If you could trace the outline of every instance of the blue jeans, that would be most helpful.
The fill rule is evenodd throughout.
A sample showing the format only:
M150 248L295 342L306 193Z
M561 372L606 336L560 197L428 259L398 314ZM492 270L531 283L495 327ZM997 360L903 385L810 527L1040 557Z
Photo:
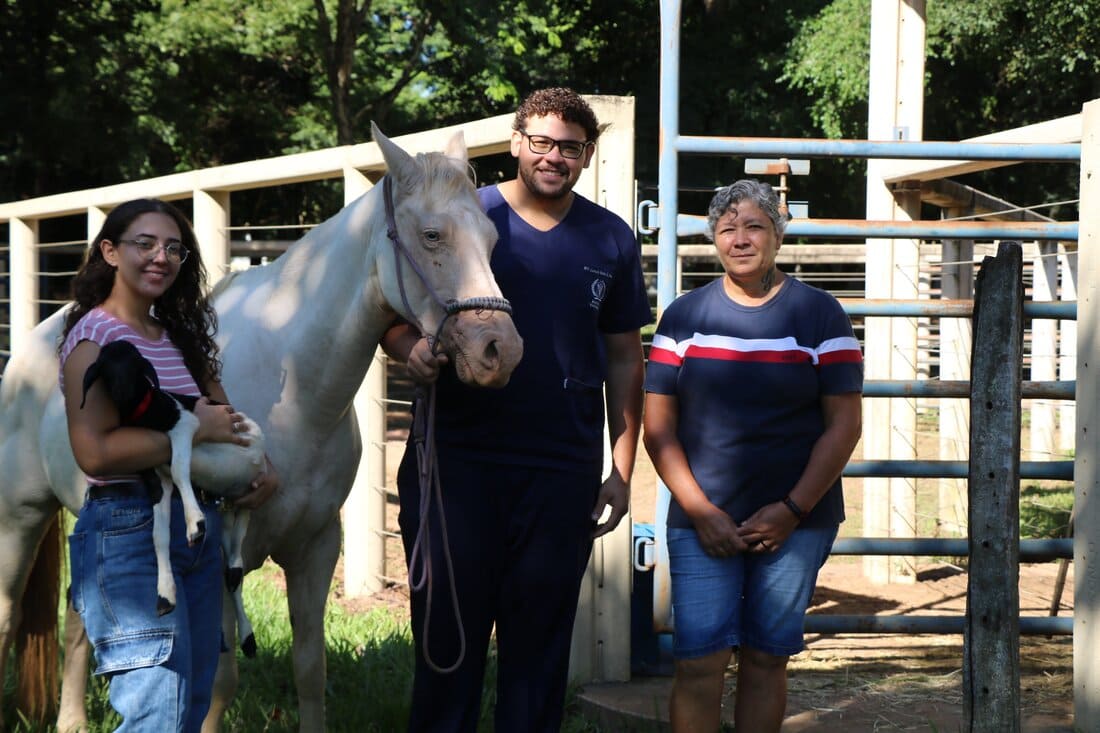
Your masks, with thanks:
M796 529L775 553L743 553L730 557L713 557L705 553L694 529L669 527L667 533L674 626L673 654L676 659L699 658L723 649L736 648L742 645L776 656L789 656L802 651L804 616L812 597L819 569L827 558L839 528L833 527Z
M188 547L182 505L177 494L172 497L171 564L177 591L177 607L167 615L157 616L157 568L152 539L153 516L151 499L139 496L86 499L69 539L72 603L84 622L97 662L96 674L109 676L111 705L124 719L117 731L160 733L169 731L198 732L209 707L221 644L222 564L220 547L221 516L213 505L203 505L206 523L206 538L194 547Z

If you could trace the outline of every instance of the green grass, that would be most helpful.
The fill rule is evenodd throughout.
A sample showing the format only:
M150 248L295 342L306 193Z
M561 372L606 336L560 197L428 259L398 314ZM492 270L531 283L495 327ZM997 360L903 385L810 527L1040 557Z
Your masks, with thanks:
M1023 488L1019 499L1020 515L1020 532L1022 538L1042 539L1069 537L1068 533L1074 498L1074 491L1071 483L1052 487L1037 485L1030 485Z
M336 733L392 733L406 728L413 670L412 638L408 622L391 610L380 606L363 613L350 613L336 603L329 603L326 612L327 683L326 688L327 730ZM291 655L291 628L279 570L269 564L248 576L245 585L245 604L256 631L259 650L254 660L238 655L240 682L237 694L224 719L223 730L235 733L298 731L298 716ZM106 686L101 679L91 678L87 702L91 733L105 733L117 727L119 719L109 706ZM4 686L4 712L10 733L53 733L56 728L34 726L19 720L10 707L13 685L10 660ZM490 651L479 731L493 731L492 718L496 672L496 650ZM570 690L563 729L564 733L598 733L600 729L578 713L574 692Z

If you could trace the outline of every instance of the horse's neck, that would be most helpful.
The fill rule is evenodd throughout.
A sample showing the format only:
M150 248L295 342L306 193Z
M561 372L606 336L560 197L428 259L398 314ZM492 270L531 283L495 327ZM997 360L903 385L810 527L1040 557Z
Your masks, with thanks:
M378 249L387 242L381 198L372 192L362 197L299 241L247 286L251 308L245 308L253 338L263 340L260 353L278 357L284 389L292 388L324 422L345 412L362 381L381 337L395 317L385 303L379 288L375 262ZM233 349L232 335L226 340L227 349Z

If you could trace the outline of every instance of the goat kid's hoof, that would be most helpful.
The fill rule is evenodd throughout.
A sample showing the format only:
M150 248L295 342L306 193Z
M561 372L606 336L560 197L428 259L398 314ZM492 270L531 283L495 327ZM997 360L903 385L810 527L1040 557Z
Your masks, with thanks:
M257 651L257 645L255 639L254 634L250 634L242 640L240 646L242 651L247 658L255 658Z
M239 567L227 567L225 571L225 581L227 590L231 593L235 592L240 586L243 579L243 568Z
M188 534L188 540L189 546L194 546L202 542L205 536L205 520L200 520L197 524L194 532Z
M175 608L175 603L158 594L157 603L157 612L158 616L162 616L172 612Z

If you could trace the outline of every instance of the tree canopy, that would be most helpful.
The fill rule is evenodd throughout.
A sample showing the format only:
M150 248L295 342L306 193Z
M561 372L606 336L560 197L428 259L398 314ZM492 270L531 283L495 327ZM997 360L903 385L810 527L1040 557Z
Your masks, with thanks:
M645 186L656 182L660 18L658 0L466 0L460 4L444 0L5 0L0 3L0 94L0 201L367 140L372 119L391 135L509 112L528 90L547 85L569 85L585 93L635 95L637 102L637 174ZM681 131L688 134L861 137L866 129L870 0L685 0L682 12ZM1079 111L1082 102L1100 95L1100 0L934 0L928 3L926 139L957 139ZM863 200L862 163L816 164L810 180L797 182L819 216L859 216ZM738 160L693 158L681 163L683 184L703 188L742 176ZM1032 196L1054 195L1068 186L1065 172L995 174ZM267 196L266 206L284 208L288 202Z
M932 0L927 7L924 138L930 140L958 140L1077 113L1084 102L1100 97L1100 11L1100 0L950 0ZM870 0L835 0L798 30L785 60L784 78L807 96L814 126L828 137L861 138L866 136L870 37ZM1024 165L973 175L966 182L979 186L1011 191L1021 205L1074 197L1078 186L1076 166ZM1045 212L1075 218L1076 210Z

